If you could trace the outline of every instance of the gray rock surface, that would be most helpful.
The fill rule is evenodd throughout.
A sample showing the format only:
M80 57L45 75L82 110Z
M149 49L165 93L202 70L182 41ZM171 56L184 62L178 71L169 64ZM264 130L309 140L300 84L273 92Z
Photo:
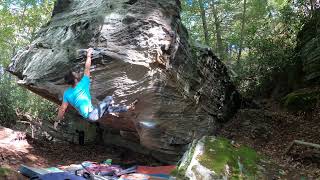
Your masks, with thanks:
M302 70L304 74L304 80L312 84L319 83L320 81L320 39L319 34L320 30L319 26L320 20L320 9L316 9L314 14L312 18L306 23L304 25L302 29L298 34L297 40L296 55L299 60L301 60L302 64Z
M180 164L178 168L185 168L184 176L191 180L205 180L222 179L214 171L207 168L200 163L198 159L200 155L201 157L205 152L205 138L207 137L202 137L200 140L196 141L196 139L193 143L195 147L191 147L192 151L188 150L184 155Z
M107 95L113 95L116 103L125 104L129 103L136 98L140 99L135 111L116 115L108 115L99 121L103 132L99 132L100 138L117 136L145 147L151 151L153 155L161 159L165 157L173 161L185 151L186 145L190 143L194 137L199 137L206 134L212 134L220 122L226 121L237 109L239 105L239 95L230 81L226 68L223 64L212 52L209 48L193 46L188 42L188 34L180 19L180 2L176 0L70 0L57 0L51 21L39 31L33 43L15 56L9 70L20 79L19 83L34 92L56 103L61 103L63 92L67 86L63 84L63 77L70 70L82 72L84 67L85 57L84 49L91 47L96 48L93 59L91 86L91 94L95 105Z

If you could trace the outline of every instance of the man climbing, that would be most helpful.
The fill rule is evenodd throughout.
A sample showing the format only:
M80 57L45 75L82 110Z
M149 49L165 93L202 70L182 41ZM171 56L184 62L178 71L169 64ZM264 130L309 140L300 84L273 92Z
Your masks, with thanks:
M97 120L103 116L105 112L111 113L118 112L126 112L129 110L134 110L135 105L138 101L137 99L129 106L113 106L113 100L112 96L107 96L98 106L94 108L91 101L90 88L90 76L91 58L93 51L92 47L87 50L87 57L85 65L84 74L80 80L80 76L78 73L70 71L64 78L66 83L71 86L64 92L63 101L59 109L57 120L54 124L54 129L56 129L61 120L64 118L64 114L69 104L71 104L83 117L92 122Z

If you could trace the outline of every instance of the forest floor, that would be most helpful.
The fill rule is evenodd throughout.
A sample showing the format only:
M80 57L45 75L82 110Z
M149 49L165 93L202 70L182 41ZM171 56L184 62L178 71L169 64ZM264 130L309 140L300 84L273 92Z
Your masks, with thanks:
M292 113L284 111L278 103L268 100L264 100L261 104L259 109L240 109L238 113L219 131L218 135L233 140L237 143L247 145L255 149L260 153L268 157L283 168L288 171L310 176L311 180L320 177L320 150L299 145L295 145L289 153L285 154L288 147L293 140L301 140L313 143L320 144L320 137L319 133L320 125L320 107L311 112L305 113ZM117 147L108 147L96 145L88 145L84 146L73 144L68 144L46 141L34 140L22 133L10 130L5 133L5 128L0 127L0 158L0 167L6 167L15 170L22 164L34 167L50 167L60 165L67 165L80 163L84 161L91 161L100 162L108 159L112 159L114 164L120 163L146 165L159 165L159 163L149 157L139 154ZM19 175L15 174L12 179L18 179Z
M18 170L19 166L22 164L33 167L43 167L41 168L54 167L62 165L78 164L85 161L101 162L108 159L112 159L113 164L122 164L127 165L131 164L140 165L160 165L156 160L141 154L135 153L119 147L109 147L97 145L87 145L83 146L74 144L57 143L57 142L38 140L32 139L23 133L0 127L0 168L7 168L13 170ZM27 179L14 172L7 179L11 180L20 179ZM2 178L0 170L0 180Z
M301 145L294 145L291 150L287 153L286 152L293 140L300 140L311 143L320 144L320 137L319 133L320 125L320 107L316 108L314 111L306 113L291 113L282 109L280 105L276 102L268 100L263 100L259 109L240 109L238 113L219 131L218 135L231 139L238 143L246 145L255 149L260 153L269 157L276 163L288 171L298 173L309 176L311 179L320 177L320 149L316 149Z

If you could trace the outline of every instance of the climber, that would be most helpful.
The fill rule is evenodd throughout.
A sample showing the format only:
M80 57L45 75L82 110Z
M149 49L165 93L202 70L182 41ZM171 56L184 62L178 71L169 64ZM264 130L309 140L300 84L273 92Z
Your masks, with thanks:
M102 101L98 106L94 108L91 101L90 88L90 74L91 58L93 51L92 47L87 50L87 59L85 65L84 76L80 79L80 75L78 73L70 71L64 78L66 83L71 86L64 92L63 100L58 113L57 120L54 124L54 129L57 130L57 126L64 117L64 114L69 104L71 104L83 117L89 121L94 122L103 116L105 112L110 113L122 112L126 112L129 110L134 110L135 106L139 99L134 100L129 106L119 106L113 105L113 96L108 96L104 99Z

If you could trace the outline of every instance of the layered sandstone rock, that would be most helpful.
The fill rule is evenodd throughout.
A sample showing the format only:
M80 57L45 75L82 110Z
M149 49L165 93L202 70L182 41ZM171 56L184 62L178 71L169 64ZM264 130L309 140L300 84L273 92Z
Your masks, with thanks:
M181 6L179 0L71 0L57 0L51 21L39 31L36 38L31 45L15 56L9 70L20 79L19 83L34 92L56 103L61 103L63 92L67 87L63 84L63 77L70 70L82 72L85 60L83 49L90 47L96 48L93 59L91 86L91 94L95 105L107 95L113 95L117 103L124 104L129 103L136 98L140 99L135 111L116 115L108 115L99 121L101 129L97 133L102 140L130 147L141 145L146 148L155 156L161 158L165 157L169 159L179 157L185 150L186 145L190 143L195 137L214 133L218 123L227 120L237 109L239 105L239 95L230 81L226 68L220 60L206 47L191 46L188 41L188 34L181 22L180 15Z

